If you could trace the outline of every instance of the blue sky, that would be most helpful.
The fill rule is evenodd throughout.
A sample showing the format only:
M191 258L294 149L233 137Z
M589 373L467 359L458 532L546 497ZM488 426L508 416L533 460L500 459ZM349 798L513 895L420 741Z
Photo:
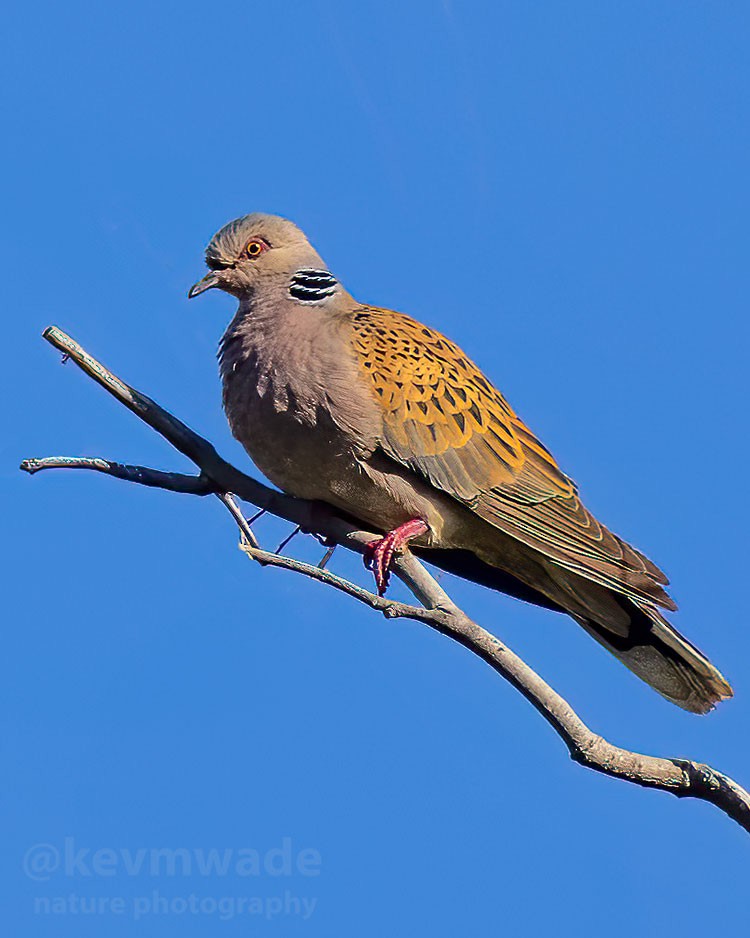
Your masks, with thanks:
M187 935L580 934L586 923L606 920L611 937L690 930L739 934L746 925L747 836L713 808L598 777L570 763L560 742L522 699L468 652L413 623L386 622L342 597L281 571L255 569L238 550L231 522L217 502L147 490L81 472L24 476L15 468L22 457L66 453L181 469L186 461L39 339L53 321L119 373L213 440L224 456L249 466L223 419L214 350L234 307L220 294L188 304L185 290L202 272L204 243L229 218L261 209L297 220L356 298L410 312L451 335L481 364L578 482L592 511L667 568L681 611L676 622L732 679L737 697L704 719L679 711L648 690L565 618L444 578L453 598L521 654L611 741L646 752L702 759L750 784L750 640L746 623L747 427L748 12L746 3L363 2L151 4L17 4L5 14L1 58L7 140L2 154L6 429L2 441L6 623L2 675L4 913L8 935ZM273 547L289 527L263 519L257 533ZM358 560L337 555L334 569L366 581ZM318 560L319 545L298 537L294 553ZM86 914L74 905L94 898L104 905Z

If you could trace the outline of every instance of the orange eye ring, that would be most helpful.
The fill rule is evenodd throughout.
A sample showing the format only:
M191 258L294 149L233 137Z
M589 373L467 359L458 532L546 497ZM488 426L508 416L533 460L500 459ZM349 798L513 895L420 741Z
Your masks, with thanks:
M251 239L247 244L245 248L245 252L248 257L252 259L255 259L261 255L266 248L266 244L258 239Z

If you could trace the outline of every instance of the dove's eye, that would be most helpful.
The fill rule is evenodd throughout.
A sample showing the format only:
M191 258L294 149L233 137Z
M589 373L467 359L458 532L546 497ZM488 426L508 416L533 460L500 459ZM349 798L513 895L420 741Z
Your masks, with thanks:
M245 250L246 255L251 259L255 259L261 255L268 247L266 243L259 239L251 239L247 244Z

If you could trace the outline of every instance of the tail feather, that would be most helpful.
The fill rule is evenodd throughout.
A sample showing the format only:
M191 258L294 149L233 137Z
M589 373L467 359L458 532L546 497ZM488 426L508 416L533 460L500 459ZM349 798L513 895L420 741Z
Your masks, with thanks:
M685 638L664 618L657 606L658 599L653 602L605 588L589 580L548 563L547 573L566 598L560 602L572 617L594 638L635 674L668 700L683 709L700 714L710 712L719 701L733 696L732 689L723 676L697 648Z
M634 673L669 701L688 711L701 714L709 712L720 701L733 696L732 688L722 675L701 652L678 632L655 608L640 603L633 605L630 633L626 636L616 635L609 629L591 620L574 616L584 629Z
M417 553L447 571L532 603L569 614L597 641L634 673L669 701L686 710L697 713L707 713L720 701L733 696L732 689L723 676L700 651L678 632L662 615L654 603L617 592L545 560L511 574L500 567L506 555L499 551L496 564L467 551L417 549Z

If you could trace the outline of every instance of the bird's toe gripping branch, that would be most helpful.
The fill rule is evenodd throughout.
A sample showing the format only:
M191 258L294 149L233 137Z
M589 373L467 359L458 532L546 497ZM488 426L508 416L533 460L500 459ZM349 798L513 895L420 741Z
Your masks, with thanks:
M411 540L429 532L429 526L421 519L417 518L409 521L392 530L383 537L370 542L367 546L364 556L365 567L373 571L379 596L384 596L390 577L390 566L395 554L401 552Z

